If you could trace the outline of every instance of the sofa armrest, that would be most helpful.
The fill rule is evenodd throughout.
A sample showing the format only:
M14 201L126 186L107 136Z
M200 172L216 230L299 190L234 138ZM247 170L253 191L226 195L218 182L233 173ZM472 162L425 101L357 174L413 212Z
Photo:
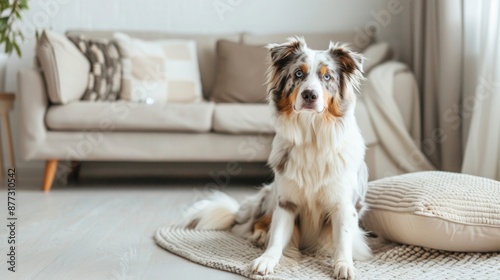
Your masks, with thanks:
M414 74L409 69L405 69L396 73L393 83L394 93L394 98L399 108L406 127L412 138L418 142L421 140L421 129L420 106L419 91Z
M420 124L419 101L418 94L413 76L406 65L400 62L394 61L388 61L372 69L366 78L368 79L363 97L370 115L374 129L377 134L380 145L384 148L388 159L397 167L398 173L414 172L425 170L433 170L434 168L419 148L420 142Z
M400 62L394 61L387 61L374 67L368 75L368 79L378 84L380 88L378 94L385 96L393 102L398 114L397 118L400 119L405 129L416 142L420 144L421 137L420 95L415 76L408 66Z
M46 137L47 130L44 119L49 103L47 97L45 84L41 73L34 69L20 71L17 78L18 86L18 94L20 109L20 122L22 155L26 160L33 159L38 144L43 141Z

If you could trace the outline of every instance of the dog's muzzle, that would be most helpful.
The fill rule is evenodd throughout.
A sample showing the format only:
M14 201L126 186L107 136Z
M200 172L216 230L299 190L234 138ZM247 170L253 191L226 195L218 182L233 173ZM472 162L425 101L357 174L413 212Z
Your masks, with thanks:
M318 95L317 91L313 90L304 90L301 94L303 101L302 108L305 109L314 109L315 107L315 103L318 98L319 95Z
M315 102L315 101L318 97L318 93L314 90L304 90L301 95L303 98L307 103L311 103Z

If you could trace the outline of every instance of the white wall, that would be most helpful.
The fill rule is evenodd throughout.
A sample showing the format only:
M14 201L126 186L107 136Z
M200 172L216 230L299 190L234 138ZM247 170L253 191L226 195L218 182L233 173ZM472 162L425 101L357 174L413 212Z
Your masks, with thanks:
M217 33L248 32L259 33L332 31L363 30L373 28L380 30L378 38L391 42L397 54L401 53L402 23L402 13L398 12L399 0L231 0L30 0L30 10L25 15L24 28L29 31L30 27L47 28L62 32L71 29L102 29L147 30L192 33ZM22 47L23 58L11 57L5 83L7 90L16 91L15 75L19 69L30 67L33 61L35 41L31 35ZM19 165L26 164L21 161L19 151L16 151ZM17 130L15 130L15 142L19 141ZM18 120L17 115L13 122ZM18 127L14 122L13 127Z

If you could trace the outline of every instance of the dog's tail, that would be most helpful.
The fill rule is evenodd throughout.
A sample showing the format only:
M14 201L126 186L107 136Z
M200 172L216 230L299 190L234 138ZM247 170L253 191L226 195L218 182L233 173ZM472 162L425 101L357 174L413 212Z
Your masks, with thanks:
M240 205L236 200L224 193L217 191L215 191L206 198L195 203L185 212L183 226L192 229L229 230L234 223L236 213L238 210Z

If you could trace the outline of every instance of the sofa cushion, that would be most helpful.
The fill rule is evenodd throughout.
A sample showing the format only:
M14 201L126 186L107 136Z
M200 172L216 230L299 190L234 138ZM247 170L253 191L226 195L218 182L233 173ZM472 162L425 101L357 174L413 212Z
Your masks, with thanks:
M87 83L89 75L90 64L88 60L70 40L64 36L51 31L45 30L38 41L36 49L36 54L45 78L49 100L53 103L58 104L64 104L81 98L87 87Z
M264 48L260 46L252 46L222 40L217 43L217 73L216 82L212 96L212 100L216 102L231 102L254 103L266 103L266 98L265 74L268 64L266 60L268 51Z
M102 39L94 40L86 38L82 35L78 36L68 37L80 50L84 54L91 64L87 88L81 100L97 101L95 100L108 100L113 101L118 99L121 88L122 80L122 65L117 45L108 39Z
M221 39L236 42L240 42L240 34L235 34L213 35L208 34L204 35L171 33L145 31L121 31L132 37L147 40L171 39L196 40L198 61L201 80L203 88L203 93L206 98L209 98L213 89L215 80L216 54L216 42ZM116 31L77 30L67 31L67 35L75 35L82 34L90 38L111 38Z
M258 45L265 45L271 43L282 43L292 36L302 36L306 41L308 46L313 49L324 50L328 48L330 41L336 41L350 43L350 47L354 50L359 52L366 48L371 43L372 39L370 37L366 40L357 40L355 32L333 32L329 33L287 33L264 35L248 34L244 34L241 41L245 44Z
M46 116L46 124L49 129L61 131L79 131L83 130L100 131L165 131L188 132L205 132L210 131L211 127L214 104L210 102L190 103L153 104L151 105L146 104L121 101L113 102L89 102L81 101L62 105L49 106Z
M213 130L216 132L236 134L247 133L273 133L275 132L272 120L273 119L271 107L267 104L229 104L219 103L215 105L213 117ZM359 100L355 110L355 115L367 147L378 142L377 137L371 123L369 115L366 106L362 100Z
M237 134L274 133L274 128L272 122L272 112L271 107L267 104L222 104L220 103L215 105L215 109L213 119L213 128L215 132Z

